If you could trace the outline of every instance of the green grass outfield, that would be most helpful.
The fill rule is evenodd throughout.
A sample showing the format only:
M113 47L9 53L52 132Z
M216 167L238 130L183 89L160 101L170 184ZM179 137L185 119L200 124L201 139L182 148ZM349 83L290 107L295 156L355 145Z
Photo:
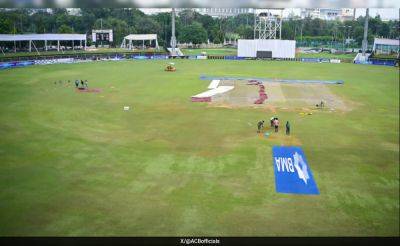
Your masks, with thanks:
M237 54L237 49L235 48L211 48L207 49L182 49L182 51L184 54L185 55L200 55L203 53L201 52L206 52L207 55L212 55L231 56L236 56Z
M340 54L335 54L324 52L320 53L308 53L310 54L304 53L298 53L296 54L296 58L320 58L337 59L354 59L357 54L358 53Z
M349 64L329 64L265 61L175 60L177 73L163 72L166 61L127 61L38 66L0 71L0 235L74 236L78 235L171 236L191 235L226 236L399 236L399 68ZM287 137L281 132L273 140L257 136L255 126L258 120L267 119L273 114L265 109L242 108L238 109L208 107L205 103L190 103L190 96L205 90L209 82L198 80L200 74L283 78L292 79L344 79L344 86L332 86L333 92L357 105L352 112L319 112L307 117L288 111L276 113L282 121L290 120L292 128L292 137ZM278 194L275 189L271 147L293 141L301 144L313 173L321 194L317 196ZM90 87L103 88L102 94L76 93L73 88L54 84L55 79L88 79ZM124 104L131 106L131 111L123 111Z

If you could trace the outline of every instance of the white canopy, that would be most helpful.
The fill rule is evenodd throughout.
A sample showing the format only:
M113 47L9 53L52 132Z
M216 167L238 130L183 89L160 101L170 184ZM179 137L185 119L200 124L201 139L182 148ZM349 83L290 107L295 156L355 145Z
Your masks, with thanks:
M379 38L375 38L374 41L374 45L378 44L389 45L395 46L399 46L399 40L395 39L391 39Z
M131 34L126 36L125 36L121 45L121 48L126 48L131 49L133 48L132 43L132 41L142 41L142 45L144 49L144 41L150 41L150 46L153 40L155 40L155 45L158 50L158 47L157 34ZM128 45L127 46L126 41L128 41Z
M51 41L75 41L86 40L86 34L17 34L15 35L11 34L0 34L0 41L46 41L44 40Z
M32 43L37 51L34 41L45 41L45 46L46 52L48 48L47 41L57 41L57 49L59 52L60 48L60 41L80 41L80 46L82 46L82 41L84 41L84 49L86 49L86 34L0 34L0 42L4 42L25 41L29 41L29 50L31 53L32 47ZM74 50L74 42L72 42L72 46ZM16 52L15 44L14 48Z
M157 40L157 34L132 34L125 36L124 39L129 40Z
M381 53L388 53L393 52L393 51L398 53L399 51L400 44L400 40L396 39L395 39L376 38L375 37L373 47L373 51L378 54Z

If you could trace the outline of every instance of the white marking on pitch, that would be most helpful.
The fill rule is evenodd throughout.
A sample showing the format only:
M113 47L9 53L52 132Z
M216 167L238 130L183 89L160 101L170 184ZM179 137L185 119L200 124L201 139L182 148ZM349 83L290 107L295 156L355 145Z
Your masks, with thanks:
M212 80L208 87L208 89L216 89L218 86L220 82L220 80Z
M195 97L200 98L205 97L211 97L218 94L224 93L233 89L234 89L234 86L220 86L218 87L204 92L196 95L192 97Z

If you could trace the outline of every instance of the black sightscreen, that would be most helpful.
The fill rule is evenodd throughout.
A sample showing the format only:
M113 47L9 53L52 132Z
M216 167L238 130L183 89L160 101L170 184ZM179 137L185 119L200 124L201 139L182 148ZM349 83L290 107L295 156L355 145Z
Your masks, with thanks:
M272 58L272 51L257 51L257 58Z

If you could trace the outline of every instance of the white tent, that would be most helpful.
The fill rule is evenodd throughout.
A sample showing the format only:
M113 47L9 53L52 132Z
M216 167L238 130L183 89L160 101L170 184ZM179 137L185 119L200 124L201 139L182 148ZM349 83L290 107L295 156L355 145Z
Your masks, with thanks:
M31 48L34 40L35 41L44 41L45 43L45 48L47 52L48 44L47 46L47 41L57 41L57 49L59 52L60 48L60 41L73 41L73 50L74 48L74 41L78 41L80 42L80 46L82 46L82 41L84 41L84 46L86 50L86 34L14 34L16 35L10 34L0 34L0 42L8 42L25 41L29 41L29 50L31 53Z
M129 35L124 37L123 42L122 40L121 48L126 48L131 49L133 48L132 41L142 41L142 46L144 49L144 42L146 41L150 41L150 45L151 45L153 40L155 40L155 46L157 49L159 48L157 38L157 34L131 34ZM128 41L128 44L126 44L126 41Z

